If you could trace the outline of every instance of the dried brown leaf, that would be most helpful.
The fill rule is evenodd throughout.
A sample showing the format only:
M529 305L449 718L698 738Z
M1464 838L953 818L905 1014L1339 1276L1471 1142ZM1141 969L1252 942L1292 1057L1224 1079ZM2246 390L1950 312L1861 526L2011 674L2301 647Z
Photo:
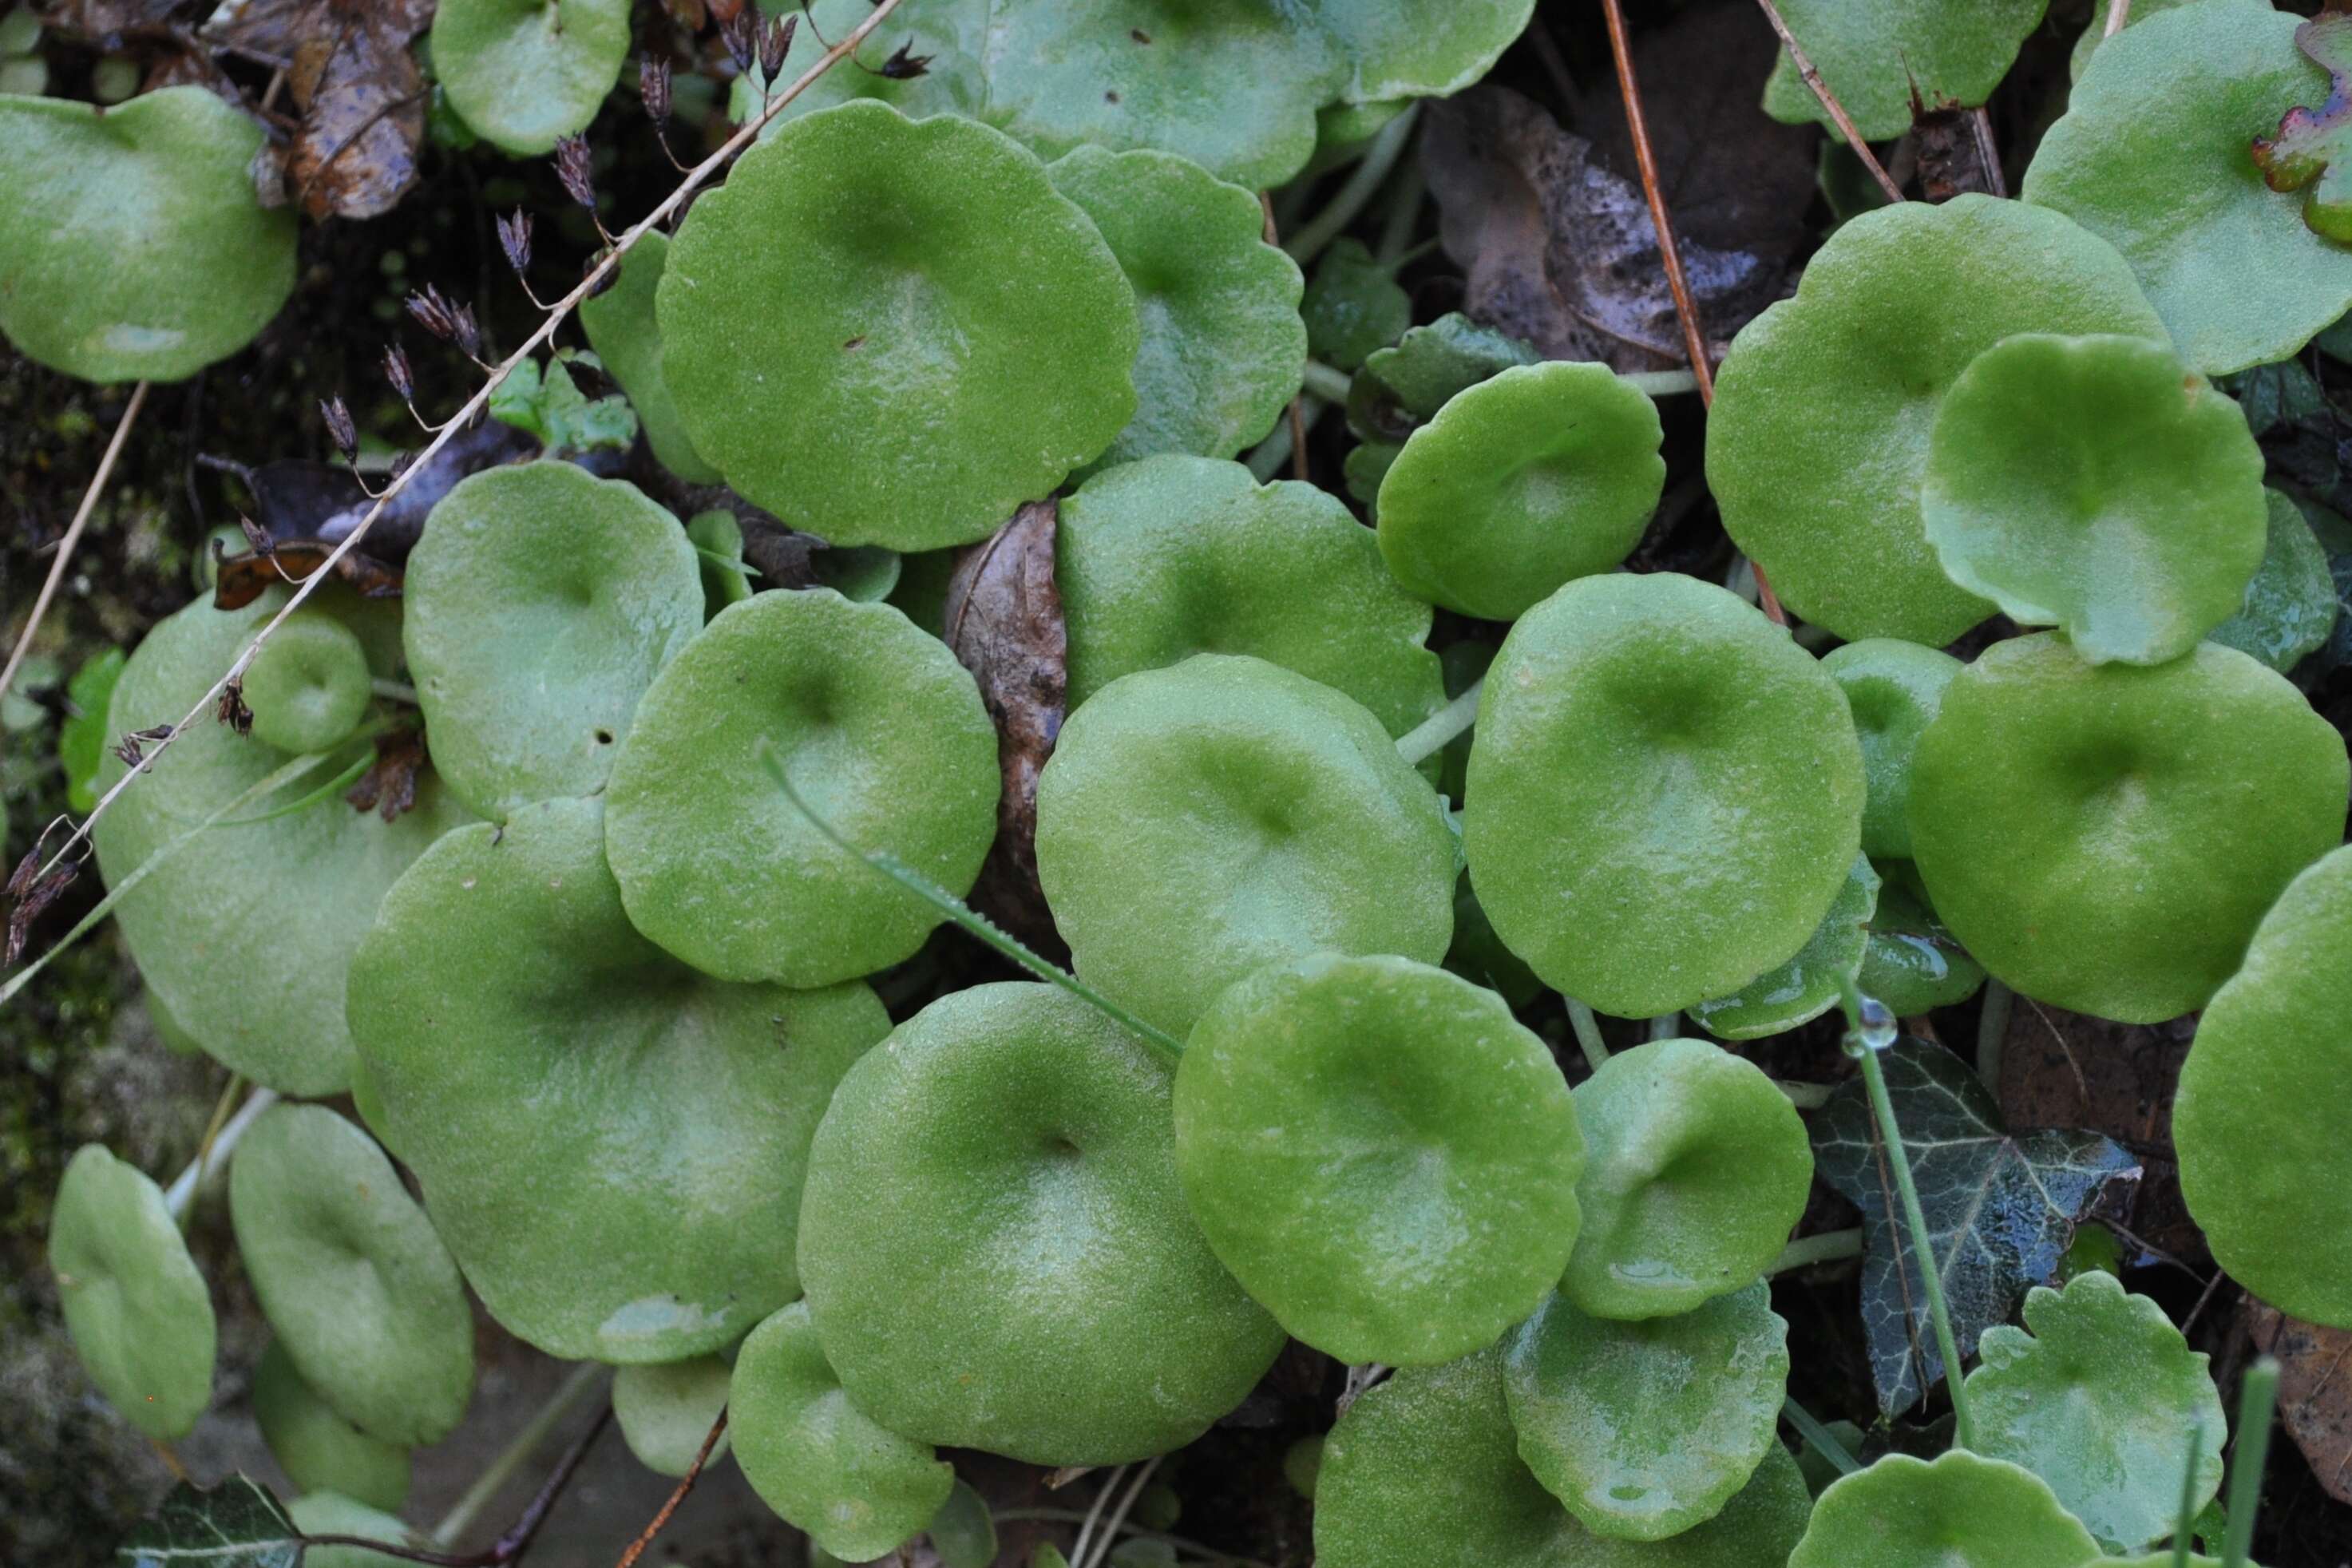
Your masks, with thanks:
M944 622L945 640L975 679L999 733L1003 780L997 836L973 892L974 905L1032 943L1058 942L1038 879L1035 858L1035 793L1038 775L1052 753L1066 712L1067 689L1066 624L1055 574L1057 505L1050 500L1025 504L996 535L962 552L949 580Z
M1912 100L1918 170L1923 195L1929 203L1941 203L1968 192L2004 197L2007 194L1989 122L1983 111L1944 100L1932 108L1923 103L1915 90Z
M2242 1306L2242 1320L2256 1347L2280 1362L2279 1413L2284 1426L2300 1447L2323 1489L2338 1501L2352 1505L2352 1331L2317 1326L2287 1316L2249 1296Z
M345 799L357 812L377 811L384 822L391 823L414 807L418 776L426 760L425 738L421 731L404 729L391 731L377 739L374 763L346 794Z
M417 179L415 154L425 126L426 89L409 43L431 8L415 4L354 4L348 0L320 0L310 10L288 74L288 86L303 116L289 161L288 178L305 212L313 218L376 216L391 209Z
M299 541L277 545L269 555L255 552L218 558L215 586L215 607L223 610L236 610L251 604L274 584L306 578L325 565L334 546L325 541ZM367 598L399 597L404 578L401 569L354 550L335 562L335 575Z
M207 455L198 458L201 465L236 475L252 495L254 515L271 539L282 544L311 541L331 544L349 535L375 503L343 464L285 458L253 467ZM538 457L542 449L535 437L492 419L458 433L389 500L365 539L366 551L382 562L401 563L420 535L430 509L463 479L487 468Z
M1439 205L1443 247L1467 275L1465 314L1532 343L1549 358L1603 361L1621 372L1668 368L1687 360L1643 193L1598 163L1590 142L1562 131L1541 108L1507 88L1483 87L1430 105L1422 156ZM1681 256L1711 341L1721 343L1777 297L1784 265L1750 252L1685 241Z

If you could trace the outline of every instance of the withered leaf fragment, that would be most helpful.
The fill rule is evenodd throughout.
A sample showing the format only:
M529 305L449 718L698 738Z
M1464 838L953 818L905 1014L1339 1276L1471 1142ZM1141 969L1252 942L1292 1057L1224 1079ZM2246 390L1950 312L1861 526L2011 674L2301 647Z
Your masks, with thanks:
M278 544L268 553L217 557L215 584L215 607L233 611L251 604L271 586L291 579L299 582L324 567L335 546L328 541L310 540ZM399 597L404 578L399 568L354 550L335 562L335 575L367 599Z
M2276 1358L2281 1365L2279 1408L2281 1421L2303 1452L2321 1487L2336 1500L2352 1505L2352 1330L2325 1328L2289 1317L2249 1296L2242 1306L2241 1319L2257 1350Z
M394 207L419 176L415 155L425 128L427 89L410 44L434 13L431 0L251 0L204 34L207 42L260 58L287 60L287 87L300 116L285 154L285 179L309 216L362 218L379 216Z
M1982 112L1946 99L1930 109L1915 89L1911 98L1921 191L1927 202L1938 204L1969 192L2005 198L2007 191L1988 121Z
M1002 775L998 833L974 888L972 904L1030 942L1059 943L1039 882L1034 850L1036 784L1052 753L1067 708L1066 636L1062 604L1055 576L1057 505L1049 500L1026 504L994 536L961 552L949 582L944 611L944 640L973 676L999 733Z
M2330 10L2298 26L2295 37L2299 48L2330 75L2331 91L2320 108L2297 107L2287 112L2275 137L2256 137L2252 143L2252 158L2273 189L2286 193L2310 187L2304 209L2305 222L2315 232L2330 239L2352 243L2352 12Z
M374 763L346 794L345 800L360 814L373 810L388 824L415 807L418 773L425 762L425 738L421 731L400 728L377 738Z

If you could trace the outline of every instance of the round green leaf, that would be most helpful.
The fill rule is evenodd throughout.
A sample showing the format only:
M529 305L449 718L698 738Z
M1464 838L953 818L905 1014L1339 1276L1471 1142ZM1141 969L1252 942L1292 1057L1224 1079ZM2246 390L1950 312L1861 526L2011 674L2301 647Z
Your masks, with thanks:
M1856 855L1846 879L1815 931L1793 958L1746 984L1730 995L1692 1005L1689 1016L1717 1038L1730 1040L1756 1039L1785 1032L1819 1016L1837 1004L1860 970L1881 883L1866 858Z
M1091 220L1058 192L1036 158L989 128L950 115L913 123L881 103L851 102L798 119L741 156L725 184L698 199L673 241L656 299L665 376L695 447L746 497L789 524L838 544L877 543L906 552L985 538L1022 502L1049 493L1071 470L1105 450L1137 411L1129 374L1140 340L1133 291Z
M1268 964L1322 949L1440 962L1450 942L1456 848L1434 791L1405 763L1373 716L1336 691L1256 658L1202 654L1168 669L1147 671L1117 680L1072 714L1037 784L1035 847L1041 884L1081 977L1148 1021L1181 1037L1223 987Z
M2100 1560L2098 1544L2036 1475L2015 1465L1955 1448L1930 1463L1903 1455L1887 1455L1865 1469L1842 1478L1821 1496L1803 1538L1787 1563L1791 1568L2079 1568Z
M970 1484L958 1480L928 1528L931 1544L944 1568L992 1568L999 1552L994 1521L985 1500ZM1174 1568L1172 1548L1168 1556L1169 1568ZM1144 1544L1165 1545L1164 1542Z
M1464 614L1496 620L1512 620L1568 581L1608 571L1632 552L1657 504L1665 477L1657 410L1648 396L1600 363L1558 362L1510 369L1458 394L1410 437L1381 482L1377 531L1383 557L1400 583L1418 595Z
M722 508L698 512L686 525L687 540L696 549L706 616L713 617L727 606L751 597L753 592L744 567L744 540L740 519L732 512Z
M931 1446L882 1428L850 1402L820 1347L807 1302L797 1302L770 1316L744 1341L726 1397L740 1467L761 1499L821 1547L840 1558L860 1562L887 1555L929 1523L955 1485L952 1467L938 1459Z
M1097 475L1062 505L1056 542L1056 575L1067 626L1068 700L1073 710L1123 675L1173 665L1200 651L1254 655L1331 687L1368 708L1393 737L1404 734L1444 704L1438 658L1423 646L1433 620L1428 607L1402 590L1384 569L1374 539L1335 498L1309 485L1283 481L1262 486L1238 463L1167 455Z
M1758 1280L1780 1252L1806 1206L1814 1164L1804 1125L1786 1096L1756 1066L1706 1041L1670 1038L1612 1055L1573 1093L1588 1156L1578 1191L1584 1221L1559 1291L1587 1314L1612 1319L1644 1319L1685 1312Z
M203 86L166 87L108 110L61 99L0 95L0 205L19 217L0 232L0 331L20 353L49 367L92 382L179 381L245 347L275 317L295 282L296 222L292 207L266 211L258 205L248 168L266 139L260 125Z
M1344 51L1352 69L1343 97L1350 103L1451 95L1480 80L1524 30L1534 9L1534 0L1314 0L1313 10Z
M2339 607L2326 553L2298 505L2277 490L2267 490L2267 540L2264 552L2235 615L2208 634L2210 640L2249 654L2283 674L2326 643L2335 627Z
M2059 1500L2111 1551L2143 1549L2170 1536L2180 1514L2182 1434L2199 1431L2198 1479L2191 1511L2200 1510L2219 1493L2228 1422L2204 1353L2194 1352L2155 1300L2126 1292L2115 1276L2096 1270L2079 1275L2061 1291L2036 1287L2022 1306L2026 1329L1998 1324L1980 1336L1979 1366L1968 1374L1964 1387L1977 1431L1976 1452L2028 1468L2046 1481Z
M1881 1001L1898 1019L1914 1017L1968 999L1985 983L1985 972L1929 909L1892 874L1882 884L1857 984L1863 994Z
M436 505L406 566L403 640L426 722L434 764L452 790L483 816L496 819L535 799L592 794L603 787L642 697L656 672L702 627L703 598L698 558L676 519L627 481L599 479L571 462L542 461L491 468L462 480Z
M432 1219L489 1311L512 1331L553 1355L624 1363L673 1361L720 1348L793 1296L797 1204L809 1140L840 1076L888 1026L877 1000L862 984L801 992L716 983L672 961L633 929L604 862L603 809L595 800L551 800L519 809L500 830L480 824L445 837L395 887L353 967L352 1013L392 1140L421 1182ZM530 1173L529 1201L518 1201L517 1173Z
M366 652L357 634L324 612L303 610L291 616L271 637L244 674L244 697L252 715L252 734L263 743L289 753L328 751L348 739L360 723L373 698L372 675Z
M866 70L848 61L822 74L783 109L761 133L768 136L791 120L850 100L877 99L916 120L944 113L982 120L989 93L979 56L985 40L982 28L990 7L973 5L971 0L907 0L858 53ZM806 5L773 86L780 91L814 67L830 47L871 16L873 0L814 0ZM765 108L761 74L756 65L736 79L730 91L730 113L740 123ZM886 58L880 47L885 42L927 62L919 75L889 75L877 68Z
M47 1258L76 1354L99 1391L134 1428L168 1442L186 1435L208 1407L216 1342L215 1320L207 1288L155 1183L96 1143L79 1149L61 1177L51 1213Z
M1361 241L1344 237L1326 249L1298 306L1306 329L1308 352L1318 360L1350 373L1360 368L1370 354L1392 343L1412 324L1411 298L1395 280L1393 268L1376 260Z
M2105 37L2109 7L2095 5L2088 22L2078 37L2069 59L2070 79L2078 83L2088 68L2091 58ZM2152 16L2200 0L2133 0L2126 14L2125 26L2136 26ZM2273 0L2226 0L2230 3L2256 6L2265 10L2273 9Z
M424 1211L410 1198L391 1162L365 1133L326 1106L283 1103L268 1109L248 1131L231 1167L230 1209L246 1271L280 1342L310 1388L363 1433L408 1447L436 1443L457 1426L472 1394L473 1322L456 1266Z
M256 1422L271 1455L300 1492L332 1491L376 1510L397 1510L408 1498L413 1463L407 1447L369 1436L343 1417L305 1382L281 1341L272 1340L254 1372L251 1396Z
M1912 129L1914 95L1932 107L1947 100L1971 106L1985 104L2009 70L2022 42L2040 25L2049 0L1876 0L1864 6L1839 0L1781 0L1779 7L1790 32L1865 138L1881 141L1906 134ZM1782 121L1833 123L1784 48L1766 86L1762 103L1767 112Z
M898 583L903 558L898 552L877 546L835 547L814 551L809 565L819 585L829 587L854 603L887 603Z
M288 1502L285 1511L297 1528L309 1536L347 1535L415 1549L429 1545L419 1534L394 1514L331 1490L317 1490ZM406 1568L413 1559L353 1545L306 1546L299 1560L303 1568Z
M1967 194L1944 204L1904 203L1857 216L1841 226L1808 265L1795 298L1778 302L1741 331L1723 364L1706 434L1706 472L1730 535L1765 570L1790 610L1849 639L1886 637L1941 646L1992 613L1992 605L1949 581L1928 542L1918 502L1936 413L1947 391L1983 350L2017 332L2124 333L2162 341L2165 332L2123 258L2108 244L2050 210Z
M1777 1428L1790 1365L1786 1322L1771 1310L1769 1284L1761 1280L1682 1314L1632 1322L1592 1317L1555 1295L1507 1342L1504 1384L1520 1458L1568 1510L1597 1534L1646 1542L1677 1535L1719 1514L1778 1446Z
M1920 500L1928 539L1953 581L1990 599L2022 626L2057 626L2094 662L2161 663L2184 653L2238 610L2265 544L2263 458L2239 407L2157 342L2127 336L2022 333L1985 351L1951 385L1937 415Z
M115 917L151 994L215 1058L251 1079L290 1095L339 1093L351 1084L352 1044L345 1019L345 973L386 888L442 831L470 817L428 773L418 777L415 808L390 824L330 796L308 809L263 823L220 827L159 866L117 904ZM147 775L99 820L93 835L100 870L116 886L156 852L291 760L257 739L205 721L194 725L147 763ZM182 717L229 666L283 598L276 589L241 611L220 612L199 601L158 624L134 653L114 691L109 728L115 735ZM279 795L231 813L231 819L257 816L332 780L341 757L320 763ZM111 788L126 770L110 752L100 766L99 789ZM313 596L342 613L357 603L331 588Z
M1307 335L1299 314L1303 280L1291 258L1264 241L1264 216L1255 193L1223 182L1181 157L1146 150L1116 154L1090 145L1072 151L1047 170L1055 186L1092 218L1134 289L1142 338L1131 372L1138 404L1132 419L1095 462L1097 468L1167 451L1227 458L1267 435L1299 386Z
M1659 1016L1731 991L1802 949L1849 879L1864 795L1862 759L1844 698L1813 658L1734 595L1675 574L1589 576L1567 585L1516 624L1487 677L1468 767L1464 842L1478 898L1503 940L1549 984L1602 1011L1623 1016Z
M1048 1465L1129 1461L1187 1444L1244 1396L1284 1344L1282 1331L1217 1263L1183 1205L1171 1131L1171 1069L1145 1046L1078 998L1041 984L990 984L936 1000L848 1073L816 1135L802 1218L800 1264L824 1351L855 1405L893 1433Z
M627 395L656 458L678 479L698 485L719 484L724 476L701 457L688 437L663 372L663 345L656 316L656 289L667 265L668 237L657 229L645 233L624 258L615 279L604 291L583 301L577 309L581 325L603 365ZM827 75L860 75L853 69Z
M2150 17L2105 43L2069 100L2069 111L2044 134L2021 184L2024 200L2065 214L2123 252L2187 362L2210 376L2290 358L2352 307L2352 248L2325 239L2305 225L2300 194L2273 192L2252 160L2252 138L2274 133L2288 110L2325 100L2329 79L2298 52L2293 40L2301 18L2256 5L2190 5Z
M614 1414L628 1447L639 1462L659 1474L681 1478L689 1473L717 1417L729 1405L731 1370L728 1362L718 1355L701 1355L677 1362L622 1366L614 1373L611 1396ZM713 1465L728 1452L738 1423L730 1421L730 1430L720 1432L705 1462Z
M2338 848L2296 877L2257 929L2241 970L2211 998L2179 1079L2173 1121L2184 1193L2219 1261L2251 1290L2294 1317L2352 1329L2352 1254L2340 1242L2352 1229L2352 1148L2342 1136L2343 1088L2352 1068L2352 849Z
M2150 1024L2200 1007L2237 966L2258 920L2297 872L2342 840L2349 771L2343 738L2283 679L2246 656L2209 643L2167 666L2095 665L2048 634L1998 644L1952 683L1916 752L1909 816L1919 869L1937 911L1974 956L2011 988L2038 1000L2126 1023Z
M1824 656L1821 664L1846 694L1861 746L1866 785L1861 843L1866 855L1908 858L1911 853L1908 805L1913 754L1919 736L1939 710L1944 690L1963 668L1960 661L1939 650L1890 638L1874 638L1845 644Z
M991 121L1050 158L1088 142L1116 150L1153 147L1185 156L1223 179L1253 190L1279 186L1300 170L1315 149L1317 109L1341 95L1349 79L1349 60L1307 5L1270 5L1263 0L1066 0L1062 4L990 6L982 53Z
M996 732L970 675L946 647L885 605L856 605L827 590L772 591L727 608L656 678L611 773L607 850L632 921L652 940L709 974L811 987L868 974L912 955L940 916L830 841L776 785L766 761L775 757L807 805L855 845L887 851L958 895L971 888L994 834L1000 782Z
M467 126L509 153L530 157L550 152L560 138L586 130L617 79L630 46L628 0L443 0L435 14L429 40L435 77Z
M1400 958L1319 954L1263 970L1226 989L1192 1029L1175 1082L1176 1158L1192 1212L1218 1258L1292 1335L1344 1362L1431 1365L1488 1345L1542 1300L1565 1267L1577 1235L1582 1144L1568 1088L1546 1045L1515 1020L1502 998L1443 971Z
M1500 1354L1485 1352L1442 1367L1403 1370L1356 1400L1329 1434L1317 1483L1314 1527L1317 1561L1332 1568L1427 1568L1433 1559L1493 1568L1780 1568L1803 1531L1810 1500L1796 1462L1776 1443L1766 1450L1753 1478L1712 1520L1662 1542L1624 1541L1591 1532L1566 1510L1521 1460L1506 1400Z

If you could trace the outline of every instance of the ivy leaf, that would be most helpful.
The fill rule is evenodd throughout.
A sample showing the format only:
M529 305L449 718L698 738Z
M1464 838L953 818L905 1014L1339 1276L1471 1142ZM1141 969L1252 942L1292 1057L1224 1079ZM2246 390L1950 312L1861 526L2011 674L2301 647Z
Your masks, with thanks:
M2281 425L2296 425L2325 416L2330 409L2326 394L2316 378L2298 361L2291 360L2255 366L2224 380L2225 389L2239 402L2252 435L2260 437Z
M2009 1320L2030 1288L2055 1279L2078 1223L2130 1195L2141 1173L2134 1156L2105 1136L2079 1131L2008 1132L1990 1096L1969 1067L1941 1047L1906 1038L1882 1058L1962 1355L1971 1353L1984 1330ZM1862 1279L1862 1310L1881 1409L1891 1415L1912 1408L1944 1373L1891 1170L1882 1153L1863 1080L1842 1084L1813 1123L1817 1172L1863 1211L1866 1247Z
M303 1550L303 1537L269 1489L240 1474L207 1490L183 1480L116 1552L117 1561L136 1568L297 1568Z
M2352 14L2329 12L2300 26L2294 38L2300 50L2329 74L2332 90L2321 107L2294 107L2283 118L2277 136L2253 140L2252 155L2272 188L2284 193L2309 188L2304 209L2305 222L2313 231L2331 239L2352 242Z
M492 393L488 407L494 419L539 437L550 453L590 451L604 448L625 452L635 440L639 421L625 397L615 395L591 400L579 391L567 368L559 361L549 361L543 372L537 362L526 360Z

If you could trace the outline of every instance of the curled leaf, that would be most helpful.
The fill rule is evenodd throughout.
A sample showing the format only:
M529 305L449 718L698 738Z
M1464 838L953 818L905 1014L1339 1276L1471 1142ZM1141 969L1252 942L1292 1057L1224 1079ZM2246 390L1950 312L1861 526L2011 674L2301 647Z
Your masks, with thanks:
M1053 935L1053 918L1039 886L1034 847L1036 781L1058 738L1067 702L1066 631L1055 572L1058 504L1050 499L1023 506L992 539L961 552L948 584L943 639L973 675L998 734L1003 792L998 802L998 831L973 892L973 904L1032 943Z
M2340 241L2352 241L2352 14L2335 11L2303 23L2295 32L2296 47L2330 75L2330 94L2317 109L2298 106L2283 116L2276 136L2254 138L2252 153L2268 184L2279 192L2307 191L2303 211L2305 222L2317 234Z

